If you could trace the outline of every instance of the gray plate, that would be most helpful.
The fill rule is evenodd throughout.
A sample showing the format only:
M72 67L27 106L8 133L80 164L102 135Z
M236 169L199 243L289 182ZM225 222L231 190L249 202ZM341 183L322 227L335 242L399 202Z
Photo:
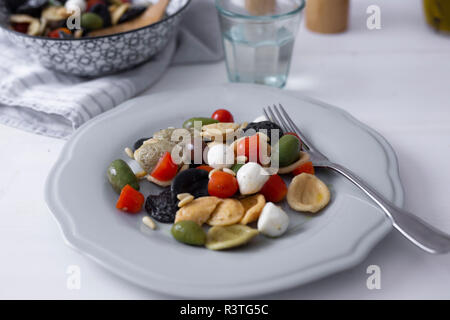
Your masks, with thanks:
M236 121L250 121L261 114L261 106L281 102L306 134L331 159L352 169L398 206L403 205L403 195L395 154L387 142L379 135L340 109L306 98L294 97L280 90L250 85L225 85L187 91L168 92L134 99L90 121L78 130L65 146L58 161L49 175L46 186L46 200L61 228L67 243L84 253L114 273L138 285L168 294L193 298L233 298L261 294L294 287L356 265L366 256L373 246L392 229L390 221L360 192L344 179L328 172L318 172L318 176L329 185L332 193L332 201L326 209L314 216L303 215L286 209L292 221L287 233L279 239L269 239L259 235L250 245L232 251L216 252L177 243L169 234L170 225L159 224L159 229L154 232L141 224L142 215L127 215L115 209L116 195L108 184L105 174L108 163L117 158L127 159L123 150L138 138L148 136L157 130L169 126L180 126L185 119L195 116L208 116L218 107L225 107L233 113ZM157 190L144 181L143 186L144 195Z

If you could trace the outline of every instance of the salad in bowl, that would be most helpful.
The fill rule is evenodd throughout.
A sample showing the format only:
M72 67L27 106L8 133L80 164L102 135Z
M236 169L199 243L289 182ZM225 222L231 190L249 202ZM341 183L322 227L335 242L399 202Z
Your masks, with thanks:
M166 48L177 32L182 17L191 0L0 0L0 26L9 40L41 63L44 67L71 75L87 77L97 77L131 69L145 62Z

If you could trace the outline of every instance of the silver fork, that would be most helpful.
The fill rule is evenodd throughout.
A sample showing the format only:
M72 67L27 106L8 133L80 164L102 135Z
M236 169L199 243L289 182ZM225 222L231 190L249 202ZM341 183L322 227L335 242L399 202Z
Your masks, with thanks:
M348 169L338 164L331 162L326 156L316 149L312 143L303 135L280 103L278 108L275 104L272 109L270 106L262 110L267 118L281 127L286 132L295 132L300 138L305 148L309 154L314 167L330 169L340 174L349 180L358 187L376 203L392 221L393 225L398 231L415 245L429 253L438 254L448 253L450 250L450 237L409 212L398 207L384 197L376 191L362 179Z

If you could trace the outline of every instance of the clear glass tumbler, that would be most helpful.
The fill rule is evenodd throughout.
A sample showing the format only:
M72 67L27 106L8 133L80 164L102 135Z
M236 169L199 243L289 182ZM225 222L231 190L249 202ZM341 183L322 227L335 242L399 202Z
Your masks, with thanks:
M290 67L295 38L298 30L301 18L301 13L305 5L305 0L216 0L216 6L219 13L228 75L230 82L239 82L263 84L282 88L286 82Z

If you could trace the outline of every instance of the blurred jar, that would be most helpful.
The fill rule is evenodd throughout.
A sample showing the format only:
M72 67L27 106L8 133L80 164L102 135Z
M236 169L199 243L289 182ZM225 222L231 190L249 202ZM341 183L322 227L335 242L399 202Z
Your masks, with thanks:
M328 34L344 32L348 28L349 10L349 0L308 0L306 4L306 27L313 32Z
M423 0L424 10L425 15L427 23L435 29L439 31L450 32L450 0Z

